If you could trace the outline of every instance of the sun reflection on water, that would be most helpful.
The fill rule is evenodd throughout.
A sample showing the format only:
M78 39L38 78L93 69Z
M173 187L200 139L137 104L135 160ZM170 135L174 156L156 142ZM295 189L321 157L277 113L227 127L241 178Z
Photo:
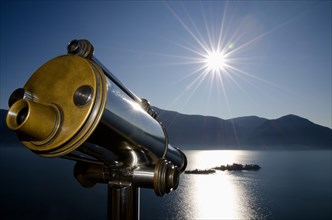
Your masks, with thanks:
M200 219L242 219L245 217L241 216L241 212L238 211L241 205L239 200L238 191L236 187L229 179L228 175L217 173L218 174L203 176L196 176L193 187L193 199L195 202L195 218Z
M218 150L211 150L207 151L199 151L199 153L196 151L186 151L187 158L191 158L188 161L187 170L199 168L200 169L208 169L216 166L229 164L236 163L245 163L248 161L244 161L247 159L244 152L243 151L223 150L222 151Z
M247 219L256 218L254 211L250 204L254 199L252 194L248 193L243 182L245 182L245 175L240 174L240 175L227 171L217 171L217 173L205 175L185 175L182 179L182 183L183 187L179 195L182 201L182 205L181 209L185 209L184 216L178 216L182 219ZM240 152L234 153L234 151L223 151L222 154L219 152L209 151L201 152L198 154L191 152L186 152L191 160L188 163L188 169L208 169L219 165L236 162L245 163L246 157L243 153Z

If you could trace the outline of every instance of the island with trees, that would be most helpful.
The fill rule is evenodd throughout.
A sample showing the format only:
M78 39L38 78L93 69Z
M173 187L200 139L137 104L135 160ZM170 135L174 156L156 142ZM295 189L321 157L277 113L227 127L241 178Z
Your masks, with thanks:
M189 170L185 171L185 174L212 174L216 172L216 170L225 171L256 171L260 169L261 168L259 165L255 164L246 164L244 165L236 163L234 163L230 165L228 163L225 167L225 165L223 165L209 169L200 170L200 169Z

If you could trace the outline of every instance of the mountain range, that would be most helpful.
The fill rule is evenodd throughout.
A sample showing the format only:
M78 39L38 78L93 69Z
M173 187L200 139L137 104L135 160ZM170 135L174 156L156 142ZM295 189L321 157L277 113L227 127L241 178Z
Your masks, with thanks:
M287 115L273 120L253 116L241 117L225 120L220 118L209 116L183 114L173 111L164 110L154 107L158 115L158 119L166 128L171 145L179 147L182 149L274 149L332 149L332 129L318 125L304 118L294 115ZM18 142L15 133L10 131L6 126L5 121L7 110L0 109L0 144L5 143Z
M275 119L271 120L254 116L241 117L225 120L216 117L197 115L187 115L172 111L168 111L156 108L154 108L158 114L158 119L163 123L167 130L171 144L186 149L278 149L332 149L332 129L321 126L312 122L307 119L294 115L288 115Z

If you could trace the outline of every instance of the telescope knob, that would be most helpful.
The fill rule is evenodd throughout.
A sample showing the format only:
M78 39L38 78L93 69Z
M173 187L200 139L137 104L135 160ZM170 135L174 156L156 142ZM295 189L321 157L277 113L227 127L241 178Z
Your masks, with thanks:
M83 40L73 40L68 44L67 49L68 53L71 54L80 56L84 58L91 59L92 59L94 48L92 44L87 40Z
M155 168L154 184L154 188L155 192L158 196L162 196L165 194L167 194L172 191L177 189L179 182L180 171L179 171L178 167L174 166L171 162L164 159L160 159L157 164Z
M152 109L150 104L148 100L143 98L141 100L141 107L151 116L156 119L157 118L157 114L155 110Z

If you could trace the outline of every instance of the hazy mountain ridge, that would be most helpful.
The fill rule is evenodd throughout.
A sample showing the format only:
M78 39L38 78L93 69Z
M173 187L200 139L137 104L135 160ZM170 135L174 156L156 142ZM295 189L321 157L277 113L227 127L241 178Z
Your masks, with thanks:
M188 115L179 113L174 111L170 111L154 108L158 113L158 118L165 126L168 132L169 139L171 144L186 149L277 149L281 148L286 149L332 149L332 129L318 125L304 118L294 115L288 115L275 119L271 120L254 116L249 116L236 118L225 120L217 117L197 115ZM7 110L0 109L0 143L18 142L16 135L6 127L5 121Z
M281 149L332 149L332 129L318 125L304 118L292 114L271 120L254 116L248 116L225 120L216 117L196 115L187 115L176 112L168 111L155 108L158 113L158 118L167 128L171 144L185 148L204 149L219 149Z

